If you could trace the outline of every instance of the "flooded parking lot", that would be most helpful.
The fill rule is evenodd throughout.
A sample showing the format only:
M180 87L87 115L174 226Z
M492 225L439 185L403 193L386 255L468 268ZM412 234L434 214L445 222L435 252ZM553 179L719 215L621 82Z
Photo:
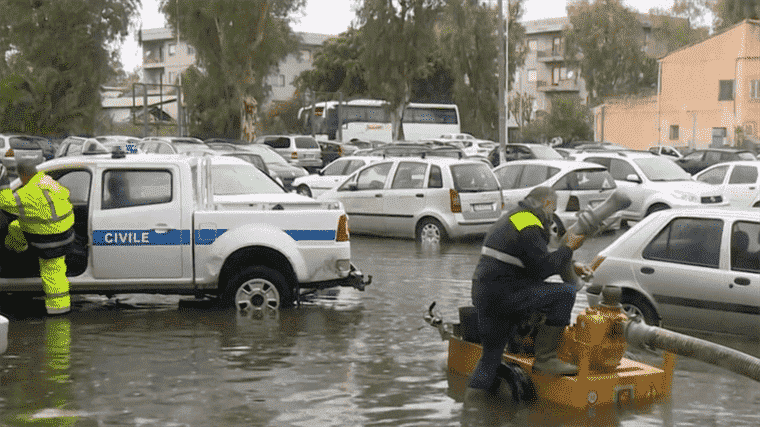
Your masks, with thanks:
M646 408L566 417L552 412L551 408L505 405L498 417L466 413L462 404L463 382L446 374L447 345L422 317L433 300L446 321L456 321L458 307L470 304L470 278L480 251L479 240L463 241L437 248L420 247L413 241L352 236L353 261L374 280L364 293L349 289L324 291L308 298L301 307L276 313L239 313L234 310L190 309L178 308L179 297L154 295L120 295L111 299L93 296L76 299L74 312L62 318L46 318L2 308L11 317L9 350L0 357L0 425L159 426L443 426L471 425L752 426L760 425L760 386L753 380L695 360L677 357L672 400ZM760 357L760 343L739 337L695 335ZM587 241L576 254L576 259L587 262L615 237L614 233ZM662 362L658 354L635 350L630 355L653 365ZM587 306L584 294L579 292L574 315Z

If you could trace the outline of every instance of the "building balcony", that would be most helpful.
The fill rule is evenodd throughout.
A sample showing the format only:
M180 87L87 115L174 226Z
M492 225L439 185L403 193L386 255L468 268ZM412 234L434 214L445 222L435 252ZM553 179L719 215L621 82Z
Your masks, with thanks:
M165 65L164 60L161 55L147 55L143 57L143 69L163 68Z
M564 61L564 55L563 51L542 51L538 50L537 53L537 61L542 62L557 62Z
M581 88L580 84L575 80L560 80L557 84L553 84L542 81L537 82L537 90L540 92L579 92Z

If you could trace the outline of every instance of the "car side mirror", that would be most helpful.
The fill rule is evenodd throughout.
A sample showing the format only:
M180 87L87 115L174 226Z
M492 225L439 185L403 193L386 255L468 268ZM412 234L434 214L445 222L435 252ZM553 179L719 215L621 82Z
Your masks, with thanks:
M358 187L356 183L353 183L349 184L348 187L347 187L349 191L357 191L358 189Z
M630 174L626 176L626 181L640 183L642 182L641 178L638 175L634 174Z
M324 175L323 170L319 169L321 170L317 170L319 171L317 172L319 176L323 176Z

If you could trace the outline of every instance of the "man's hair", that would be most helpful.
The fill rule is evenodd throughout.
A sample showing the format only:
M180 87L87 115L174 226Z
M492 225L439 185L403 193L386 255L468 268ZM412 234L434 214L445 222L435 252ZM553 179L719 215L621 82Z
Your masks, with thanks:
M539 186L534 188L530 191L526 197L526 200L530 200L543 203L544 201L549 200L555 200L556 202L557 196L555 190L550 187L543 186Z

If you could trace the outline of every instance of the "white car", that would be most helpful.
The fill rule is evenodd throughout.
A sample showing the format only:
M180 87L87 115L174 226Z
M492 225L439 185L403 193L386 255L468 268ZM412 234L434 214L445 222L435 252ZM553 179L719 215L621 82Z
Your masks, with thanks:
M493 170L502 188L506 212L512 209L536 186L546 186L554 188L558 196L556 213L565 227L569 227L576 222L578 213L605 201L617 188L615 181L605 167L595 163L581 162L569 160L516 160L504 164ZM619 228L621 215L618 211L606 220L601 230Z
M377 162L383 159L379 157L363 156L345 156L337 159L324 167L317 174L313 174L296 178L291 185L298 193L308 197L317 198L325 192L338 185L349 175L360 168L368 164Z
M600 252L591 265L595 265L593 279L586 290L590 306L599 305L603 286L622 287L621 303L627 315L641 317L646 323L676 329L686 329L725 333L759 335L760 330L760 216L756 210L745 209L703 208L699 209L674 209L658 212L642 220Z
M485 163L475 160L463 160L439 157L397 157L384 159L364 167L353 173L338 186L324 193L317 201L340 201L351 221L350 232L386 236L414 238L419 242L439 243L450 238L484 234L501 215L503 206L501 189L493 173Z
M647 152L625 151L598 151L594 152L581 152L576 155L576 160L597 163L606 167L615 180L618 188L631 199L631 206L621 211L622 222L638 221L655 211L679 207L724 207L729 205L723 198L722 191L714 186L696 181L673 161L666 157Z
M733 207L760 207L760 161L732 161L713 165L694 175L694 178L698 181L714 185L722 190L725 200Z

